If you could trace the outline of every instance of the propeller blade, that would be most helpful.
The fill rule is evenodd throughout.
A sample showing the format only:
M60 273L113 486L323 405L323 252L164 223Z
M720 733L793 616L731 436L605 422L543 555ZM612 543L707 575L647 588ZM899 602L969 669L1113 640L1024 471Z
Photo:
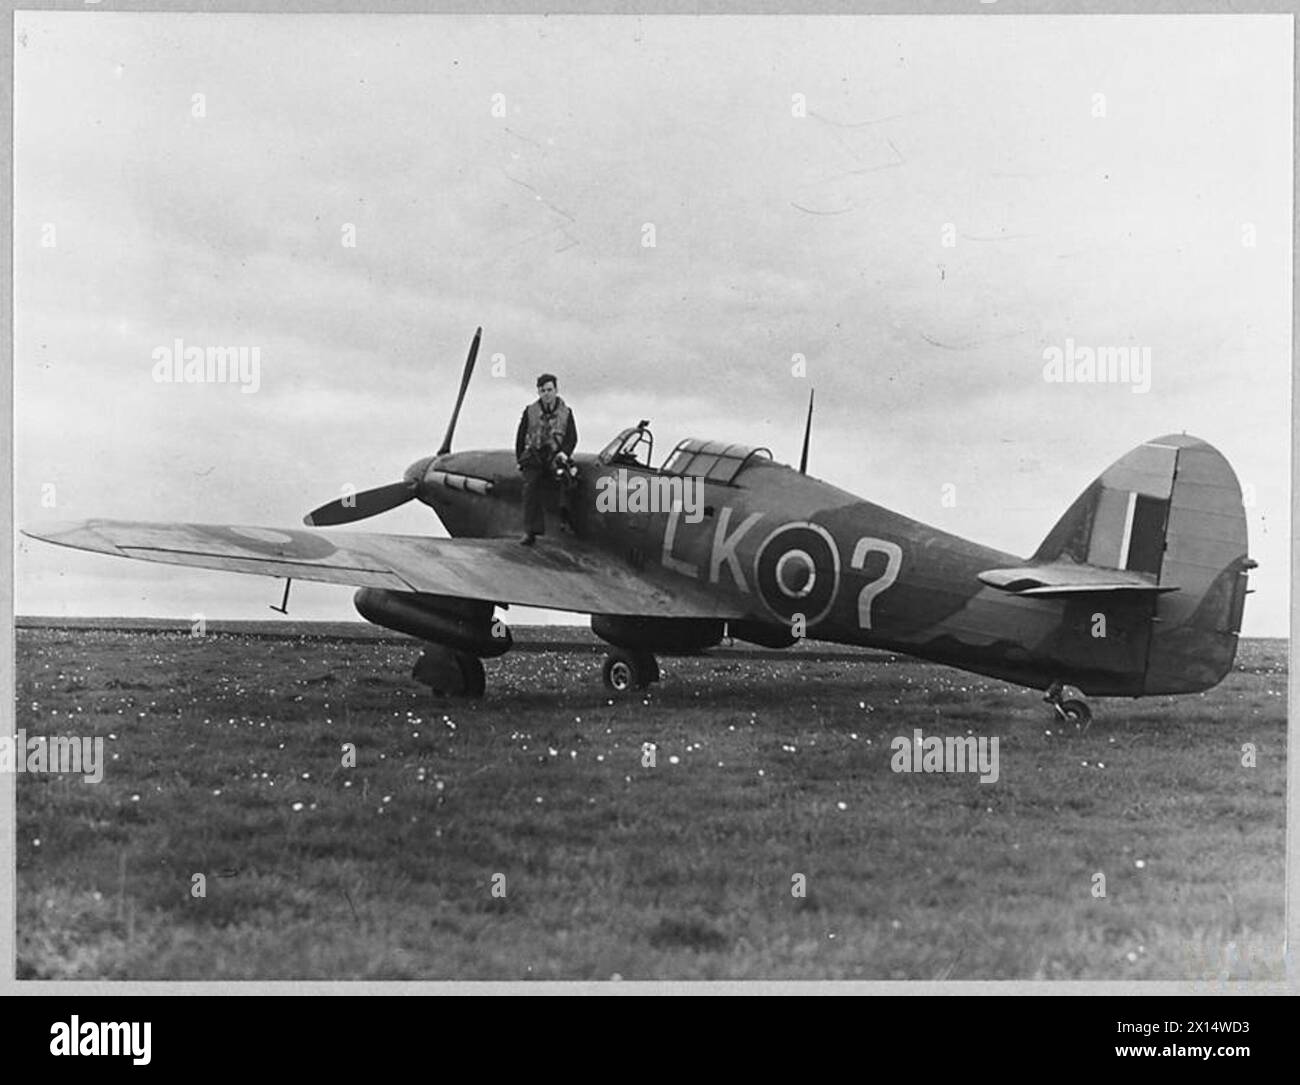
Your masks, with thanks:
M809 451L813 405L815 390L810 389L810 396L800 466L800 473L806 474Z
M308 526L330 526L358 521L400 506L415 498L418 490L418 481L407 480L356 493L324 504L304 517L304 523Z
M476 331L471 344L463 373L459 392L444 439L436 455L443 455L450 452L453 435L461 408L474 367L479 347L482 331L480 326Z

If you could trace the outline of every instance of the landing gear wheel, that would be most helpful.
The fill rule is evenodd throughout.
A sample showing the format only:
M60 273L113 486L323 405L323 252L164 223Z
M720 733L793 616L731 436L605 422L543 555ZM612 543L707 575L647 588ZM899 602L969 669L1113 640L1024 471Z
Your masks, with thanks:
M642 689L661 678L657 662L653 654L646 652L634 652L617 649L607 655L603 668L602 677L606 688L611 692L619 694L626 694L635 689Z
M464 686L462 695L471 698L480 698L484 696L486 685L485 670L481 659L468 653L457 652L456 656Z
M1058 710L1064 720L1085 726L1091 722L1092 715L1089 706L1081 700L1066 700L1060 704Z
M1065 686L1060 682L1053 682L1046 691L1043 700L1052 707L1057 717L1067 722L1071 722L1086 729L1091 722L1092 714L1088 705L1082 700L1075 699L1063 700L1062 695Z
M483 665L478 657L439 645L428 645L417 659L412 671L412 677L438 695L478 698L484 696L486 683Z

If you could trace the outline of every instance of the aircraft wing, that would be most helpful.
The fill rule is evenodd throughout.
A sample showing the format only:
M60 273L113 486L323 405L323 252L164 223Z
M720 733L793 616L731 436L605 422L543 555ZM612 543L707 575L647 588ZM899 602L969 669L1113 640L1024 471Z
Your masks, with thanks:
M606 553L569 536L561 543L543 539L526 548L513 539L439 538L371 533L343 533L224 525L140 522L97 519L22 530L23 534L58 545L134 559L251 574L425 593L585 613L713 618L744 618L741 608L699 586L670 581L658 568L638 573Z
M1158 585L1152 574L1069 562L1052 562L1005 569L987 570L978 574L979 580L993 587L1016 594L1031 596L1061 596L1082 593L1128 591L1155 593L1178 591L1174 585Z

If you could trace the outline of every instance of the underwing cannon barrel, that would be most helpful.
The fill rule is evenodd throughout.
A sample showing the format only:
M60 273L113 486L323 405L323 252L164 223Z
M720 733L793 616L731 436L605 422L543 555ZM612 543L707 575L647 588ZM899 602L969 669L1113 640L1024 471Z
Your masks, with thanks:
M629 616L593 615L591 621L592 632L608 643L631 650L670 653L694 653L716 645L722 640L723 624L720 620Z
M751 621L730 621L727 625L727 634L733 638L775 649L784 649L792 646L797 639L787 626Z
M410 593L363 587L354 594L354 605L364 619L380 626L483 658L500 656L511 649L513 640L509 627L493 617L492 603L421 593Z

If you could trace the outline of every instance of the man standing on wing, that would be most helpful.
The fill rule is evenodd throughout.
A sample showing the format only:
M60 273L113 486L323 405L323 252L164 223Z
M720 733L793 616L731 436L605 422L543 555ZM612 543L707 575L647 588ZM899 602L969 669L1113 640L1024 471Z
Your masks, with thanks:
M538 400L528 405L522 414L516 437L516 458L523 477L523 505L525 534L519 541L524 545L533 545L537 536L545 533L542 489L548 476L554 473L557 462L566 462L576 448L577 434L573 413L557 393L557 378L546 372L537 378Z

